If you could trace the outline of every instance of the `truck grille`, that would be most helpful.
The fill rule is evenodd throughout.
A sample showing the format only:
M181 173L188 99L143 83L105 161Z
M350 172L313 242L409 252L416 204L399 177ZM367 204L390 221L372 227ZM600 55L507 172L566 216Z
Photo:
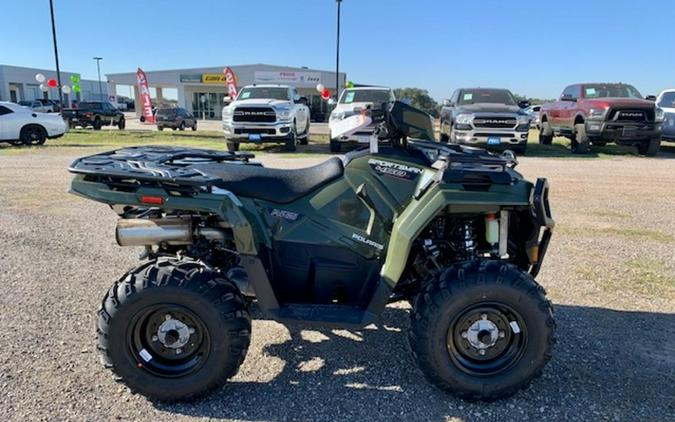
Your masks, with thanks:
M609 120L622 121L638 121L636 122L653 121L654 119L654 111L649 109L611 109L609 116Z
M474 127L479 128L515 128L516 124L516 119L509 117L475 117L473 120Z
M273 108L265 107L237 107L233 113L233 121L238 122L251 122L256 123L263 122L272 123L276 121L276 114Z
M264 134L275 135L277 131L273 128L235 128L234 131L235 134Z

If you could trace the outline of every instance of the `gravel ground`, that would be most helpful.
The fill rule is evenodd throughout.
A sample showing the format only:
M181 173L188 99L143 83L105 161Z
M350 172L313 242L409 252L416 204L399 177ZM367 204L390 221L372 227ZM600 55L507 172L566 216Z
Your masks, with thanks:
M543 376L511 399L489 404L470 404L438 392L421 377L407 351L405 336L409 313L404 305L389 306L380 325L358 331L336 330L311 331L285 327L256 313L251 348L239 373L224 389L194 403L170 405L154 404L114 383L99 363L94 344L95 315L103 295L115 278L136 263L136 251L116 246L113 233L116 216L103 205L66 194L70 177L65 168L74 157L93 151L82 148L62 148L0 157L0 238L4 251L0 264L0 420L186 420L209 419L260 421L389 421L394 420L455 421L556 420L675 421L675 217L675 156L666 154L656 159L629 157L583 159L523 158L519 169L529 178L548 176L552 188L551 199L558 225L540 279L554 302L558 328L558 343ZM291 167L315 163L325 157L289 159L269 153L261 159L267 164Z

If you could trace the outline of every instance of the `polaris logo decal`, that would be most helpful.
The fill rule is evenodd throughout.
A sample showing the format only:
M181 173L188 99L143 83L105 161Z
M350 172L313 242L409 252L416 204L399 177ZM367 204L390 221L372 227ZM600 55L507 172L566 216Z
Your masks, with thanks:
M300 216L300 214L295 212L290 211L281 209L269 209L269 214L273 217L282 219L293 222L297 220Z
M384 246L381 244L376 242L356 233L352 233L352 239L367 245L375 248L379 250L383 250Z
M422 171L422 169L415 167L402 164L370 158L367 162L375 172L382 175L386 175L407 180L414 180Z

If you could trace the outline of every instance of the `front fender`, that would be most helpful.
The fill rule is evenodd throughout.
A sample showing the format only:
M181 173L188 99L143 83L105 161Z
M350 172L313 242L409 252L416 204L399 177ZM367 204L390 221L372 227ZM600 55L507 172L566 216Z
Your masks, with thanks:
M388 247L385 261L381 271L382 278L392 287L396 285L405 270L413 243L422 231L438 214L447 209L451 213L465 214L470 213L483 213L498 212L502 206L525 206L529 204L529 198L532 185L528 182L520 180L513 185L494 185L487 191L465 191L461 184L437 184L426 193L418 200L413 198L406 208L395 221Z

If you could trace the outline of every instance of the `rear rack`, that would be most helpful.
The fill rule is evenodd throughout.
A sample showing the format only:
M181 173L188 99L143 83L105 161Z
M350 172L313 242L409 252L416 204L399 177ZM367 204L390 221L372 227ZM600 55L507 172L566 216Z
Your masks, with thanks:
M197 164L208 164L226 162L245 165L250 163L250 159L255 158L254 154L247 152L227 152L180 147L162 146L139 146L120 149L80 158L74 161L69 167L69 171L76 174L98 177L107 177L115 179L134 179L139 181L156 182L170 182L181 185L199 186L210 185L220 180L193 167Z

